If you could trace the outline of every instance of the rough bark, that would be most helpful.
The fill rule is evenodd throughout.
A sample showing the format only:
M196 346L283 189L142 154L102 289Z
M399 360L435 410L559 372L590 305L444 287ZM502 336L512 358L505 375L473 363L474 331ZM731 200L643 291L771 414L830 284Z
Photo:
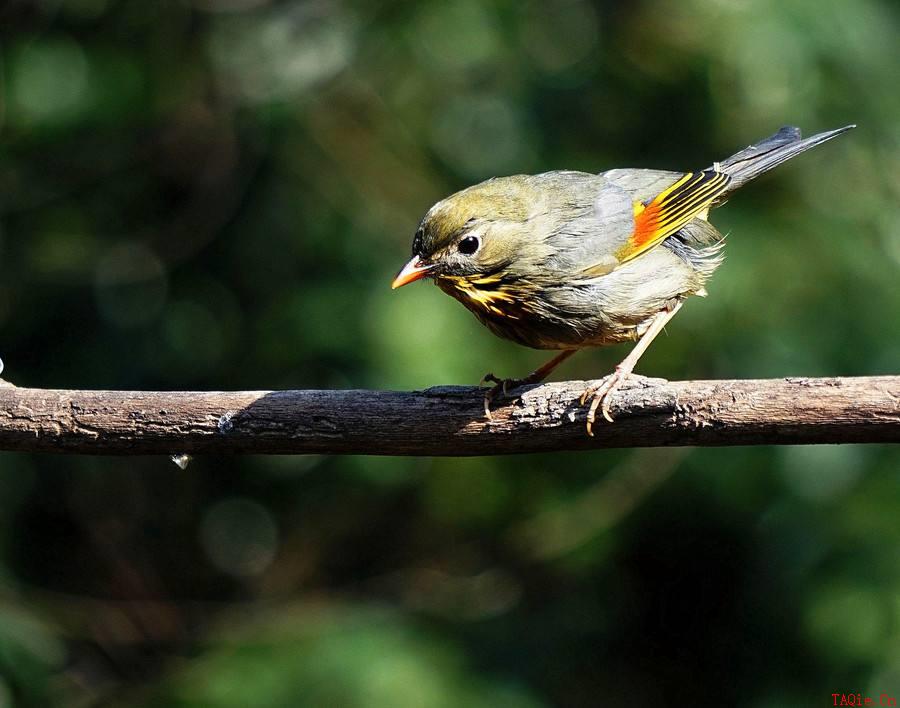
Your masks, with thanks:
M228 392L172 392L49 390L0 385L0 450L120 455L198 453L237 454L297 453L399 455L480 455L627 447L900 442L900 375L852 378L806 378L670 382L636 377L613 397L614 424L598 420L593 438L585 434L585 409L577 401L586 383L577 381L544 384L514 391L513 396L496 402L491 422L483 415L483 390L470 387L437 387L415 392L339 390Z

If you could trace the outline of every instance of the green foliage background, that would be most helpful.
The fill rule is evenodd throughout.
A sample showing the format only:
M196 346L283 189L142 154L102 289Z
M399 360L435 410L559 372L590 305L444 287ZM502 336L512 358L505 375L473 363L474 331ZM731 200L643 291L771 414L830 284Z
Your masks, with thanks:
M455 302L425 284L391 293L387 284L406 257L416 222L433 201L491 175L565 168L599 171L614 166L700 168L789 123L811 132L855 122L861 127L748 188L714 216L729 237L728 258L703 299L692 300L641 363L642 372L676 379L897 373L900 356L900 11L891 0L481 1L394 3L242 0L13 0L0 5L0 350L11 382L38 387L195 389L397 387L476 382L486 370L516 376L545 356L495 339ZM830 705L832 691L900 695L900 456L895 448L839 447L621 451L498 459L199 458L183 472L163 458L103 459L5 454L0 460L0 706L457 706ZM597 378L625 354L616 348L578 355L560 371L563 377Z

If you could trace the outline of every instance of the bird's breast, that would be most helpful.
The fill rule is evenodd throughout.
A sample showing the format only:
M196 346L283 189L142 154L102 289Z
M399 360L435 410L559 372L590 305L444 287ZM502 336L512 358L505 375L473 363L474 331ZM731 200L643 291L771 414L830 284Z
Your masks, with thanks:
M445 292L459 301L477 317L479 321L499 337L511 340L523 345L539 349L557 349L556 342L545 336L531 297L521 291L502 282L499 276L454 277L436 278L437 285Z
M606 326L597 317L587 324L583 319L568 316L551 305L540 287L502 281L499 276L477 276L468 278L460 277L443 277L436 280L440 288L459 301L496 335L532 348L554 350L592 346L605 342L629 340L633 338L630 333Z

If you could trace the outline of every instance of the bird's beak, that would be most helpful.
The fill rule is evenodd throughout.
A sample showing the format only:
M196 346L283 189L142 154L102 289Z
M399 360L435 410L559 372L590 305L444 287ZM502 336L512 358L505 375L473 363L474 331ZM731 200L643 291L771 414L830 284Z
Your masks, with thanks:
M429 271L433 268L433 265L422 263L418 256L414 256L401 270L391 284L391 288L395 289L425 277Z

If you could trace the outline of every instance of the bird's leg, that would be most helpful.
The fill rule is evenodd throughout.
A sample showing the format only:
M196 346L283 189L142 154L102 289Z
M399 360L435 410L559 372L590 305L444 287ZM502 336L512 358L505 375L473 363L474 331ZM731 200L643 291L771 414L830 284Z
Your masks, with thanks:
M488 373L482 378L481 383L490 382L496 384L485 394L484 403L485 416L488 420L492 419L490 404L501 391L505 396L509 390L520 386L538 383L542 381L560 364L578 350L563 350L549 361L524 378L516 379L500 379L492 373Z
M598 407L606 420L611 423L613 419L610 413L610 395L619 388L633 371L639 359L649 347L651 343L681 307L682 301L678 300L671 307L656 314L647 329L627 357L616 367L614 372L605 378L599 385L588 387L583 394L580 401L582 406L589 398L593 398L587 415L586 426L588 435L593 436L592 429Z

